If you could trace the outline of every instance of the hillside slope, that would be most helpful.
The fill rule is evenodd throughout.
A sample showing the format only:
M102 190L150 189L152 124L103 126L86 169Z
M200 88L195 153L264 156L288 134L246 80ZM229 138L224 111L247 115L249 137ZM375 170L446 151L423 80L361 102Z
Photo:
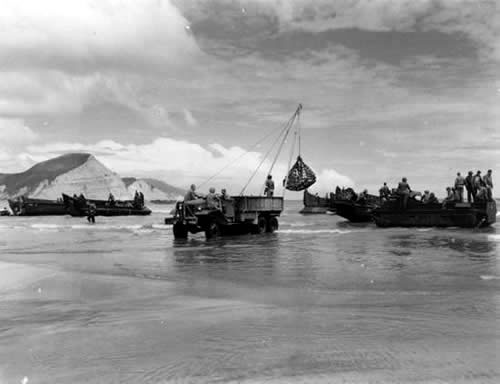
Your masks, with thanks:
M106 199L111 192L118 199L128 199L132 197L120 177L102 164L93 155L86 153L70 153L37 164L25 172L14 174L0 174L0 198L10 198L22 195L39 198L56 199L60 197L62 193L71 194L78 194L82 193L89 198Z
M124 182L130 194L133 195L135 191L142 192L144 195L146 200L175 200L180 199L185 192L181 189L154 178L139 178L127 177L122 179Z

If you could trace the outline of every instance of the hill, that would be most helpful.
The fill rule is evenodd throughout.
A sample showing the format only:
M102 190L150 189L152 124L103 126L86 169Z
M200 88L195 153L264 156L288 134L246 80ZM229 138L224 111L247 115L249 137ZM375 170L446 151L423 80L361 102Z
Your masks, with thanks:
M110 192L120 199L129 199L130 195L120 177L102 164L93 155L86 153L70 153L37 164L24 172L13 174L0 174L0 198L4 199L23 195L31 197L54 199L59 198L62 193L73 194L81 193L90 198L106 199Z
M113 193L116 199L124 200L133 198L136 190L143 193L147 201L154 200L176 200L183 196L184 191L160 180L149 178L138 178L128 177L122 178L99 161L92 155L88 153L69 153L37 164L26 171L13 174L0 174L0 199L14 198L21 195L30 197L52 199L60 198L63 192L70 195L83 193L87 198L102 199L107 199L109 193Z
M185 191L181 189L154 178L142 178L126 177L122 179L130 194L133 194L137 191L142 192L147 200L178 200L183 196Z

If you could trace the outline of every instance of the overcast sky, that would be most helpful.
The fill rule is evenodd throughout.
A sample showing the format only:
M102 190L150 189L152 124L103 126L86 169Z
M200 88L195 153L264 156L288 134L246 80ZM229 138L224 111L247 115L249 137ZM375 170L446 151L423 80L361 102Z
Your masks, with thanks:
M500 169L500 14L496 0L202 0L30 0L3 0L0 15L0 172L19 172L36 162L70 151L87 151L124 176L155 176L180 187L199 183L229 163L234 163L209 184L228 187L232 193L238 193L267 150L266 142L238 161L233 161L264 135L279 130L301 102L302 156L319 176L318 192L332 191L337 183L376 191L384 180L393 185L404 175L416 191L430 188L441 195L457 171ZM283 178L288 159L288 148L273 173L278 181ZM253 189L258 190L265 175L259 174Z

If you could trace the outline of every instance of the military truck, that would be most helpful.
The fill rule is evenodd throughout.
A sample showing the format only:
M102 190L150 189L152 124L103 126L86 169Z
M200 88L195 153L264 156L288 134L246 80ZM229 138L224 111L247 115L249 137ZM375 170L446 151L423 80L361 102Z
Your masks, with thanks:
M186 239L190 233L204 232L207 239L228 235L272 233L279 228L278 218L283 210L283 197L243 196L233 196L227 199L221 199L219 208L209 208L204 199L195 200L184 202L177 202L174 216L170 221L173 225L173 231L175 239Z

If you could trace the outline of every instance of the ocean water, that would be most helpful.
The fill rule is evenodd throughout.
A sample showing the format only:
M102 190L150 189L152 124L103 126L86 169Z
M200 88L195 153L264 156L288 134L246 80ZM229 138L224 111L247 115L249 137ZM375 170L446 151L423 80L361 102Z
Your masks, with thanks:
M170 227L162 224L170 206L155 206L150 217L97 218L96 225L87 224L84 218L58 217L0 217L0 383L383 383L500 383L499 325L500 283L500 224L486 229L378 229L372 224L350 224L335 215L299 215L300 202L287 202L278 233L255 236L244 236L206 241L201 233L185 241L174 241Z

